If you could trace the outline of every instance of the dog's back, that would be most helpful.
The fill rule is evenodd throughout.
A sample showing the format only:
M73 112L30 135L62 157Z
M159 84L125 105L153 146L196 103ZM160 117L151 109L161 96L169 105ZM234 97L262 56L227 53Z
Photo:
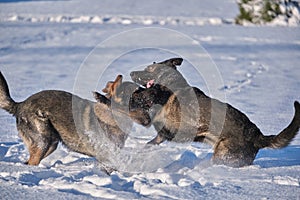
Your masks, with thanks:
M6 80L0 72L0 107L12 114L16 117L17 127L19 134L28 148L30 156L26 163L30 165L38 165L42 159L51 154L57 147L59 141L66 145L70 150L96 157L99 162L110 163L110 155L118 148L123 146L126 138L126 133L117 126L114 126L114 119L111 115L112 110L110 109L109 105L102 102L95 103L64 91L50 90L42 91L31 96L22 102L16 102L11 98ZM98 118L97 113L102 113L101 118ZM117 141L114 137L124 137Z
M166 102L160 108L156 110L153 124L158 132L157 136L148 143L158 144L166 140L170 140L180 142L193 141L208 142L214 146L214 162L220 164L225 164L237 167L252 164L253 161L259 149L264 147L281 148L286 146L295 136L299 130L300 122L300 104L295 101L295 113L294 118L288 127L277 135L269 136L264 136L255 124L251 122L245 114L230 105L211 98L205 95L200 89L190 86L175 66L182 64L182 59L175 58L150 65L144 70L131 72L132 80L143 85L148 85L147 82L151 81L151 84L158 84L168 88L171 93Z

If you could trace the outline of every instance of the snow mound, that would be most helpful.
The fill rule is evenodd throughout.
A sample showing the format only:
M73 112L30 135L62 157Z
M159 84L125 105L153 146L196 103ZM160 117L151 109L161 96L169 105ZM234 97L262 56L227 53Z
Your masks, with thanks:
M145 25L179 25L196 26L211 25L230 24L234 23L232 19L224 19L216 17L186 17L174 16L170 17L156 16L129 15L102 15L104 16L96 15L80 15L76 16L70 15L50 15L52 16L42 15L34 16L23 14L25 15L16 14L12 14L14 15L5 16L0 19L0 21L5 22L31 22L35 23L40 22L65 23L82 23L105 24L115 24L128 25L132 24Z

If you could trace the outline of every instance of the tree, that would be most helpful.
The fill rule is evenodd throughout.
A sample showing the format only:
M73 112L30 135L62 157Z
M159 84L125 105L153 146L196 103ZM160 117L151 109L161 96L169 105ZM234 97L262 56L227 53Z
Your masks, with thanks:
M299 2L295 0L238 0L238 4L240 12L238 16L237 16L235 20L237 24L243 25L248 23L259 24L264 24L271 23L275 22L280 23L280 19L282 24L285 22L287 24L293 23L300 24L300 14Z

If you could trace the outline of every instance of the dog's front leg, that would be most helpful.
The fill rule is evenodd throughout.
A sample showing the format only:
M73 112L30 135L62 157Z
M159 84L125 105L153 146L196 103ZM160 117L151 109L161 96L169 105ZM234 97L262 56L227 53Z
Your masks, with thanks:
M157 135L157 136L147 143L147 144L158 145L166 140L165 139L165 138L159 135Z
M157 122L157 121L153 123L153 124L156 130L158 131L157 136L147 143L148 144L156 144L158 145L166 140L171 141L172 141L175 136L176 133L175 132L171 132L170 130L166 128L165 124L161 122Z
M171 140L173 139L173 135L164 127L163 128L162 127L160 131L159 129L157 136L147 143L147 144L151 144L158 145L166 140L172 141ZM157 128L157 126L154 127Z

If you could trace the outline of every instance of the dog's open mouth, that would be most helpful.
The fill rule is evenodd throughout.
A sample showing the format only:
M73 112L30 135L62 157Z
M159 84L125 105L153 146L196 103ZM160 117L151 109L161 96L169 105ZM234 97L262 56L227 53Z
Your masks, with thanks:
M146 88L151 88L154 84L154 79L150 80L146 83Z

